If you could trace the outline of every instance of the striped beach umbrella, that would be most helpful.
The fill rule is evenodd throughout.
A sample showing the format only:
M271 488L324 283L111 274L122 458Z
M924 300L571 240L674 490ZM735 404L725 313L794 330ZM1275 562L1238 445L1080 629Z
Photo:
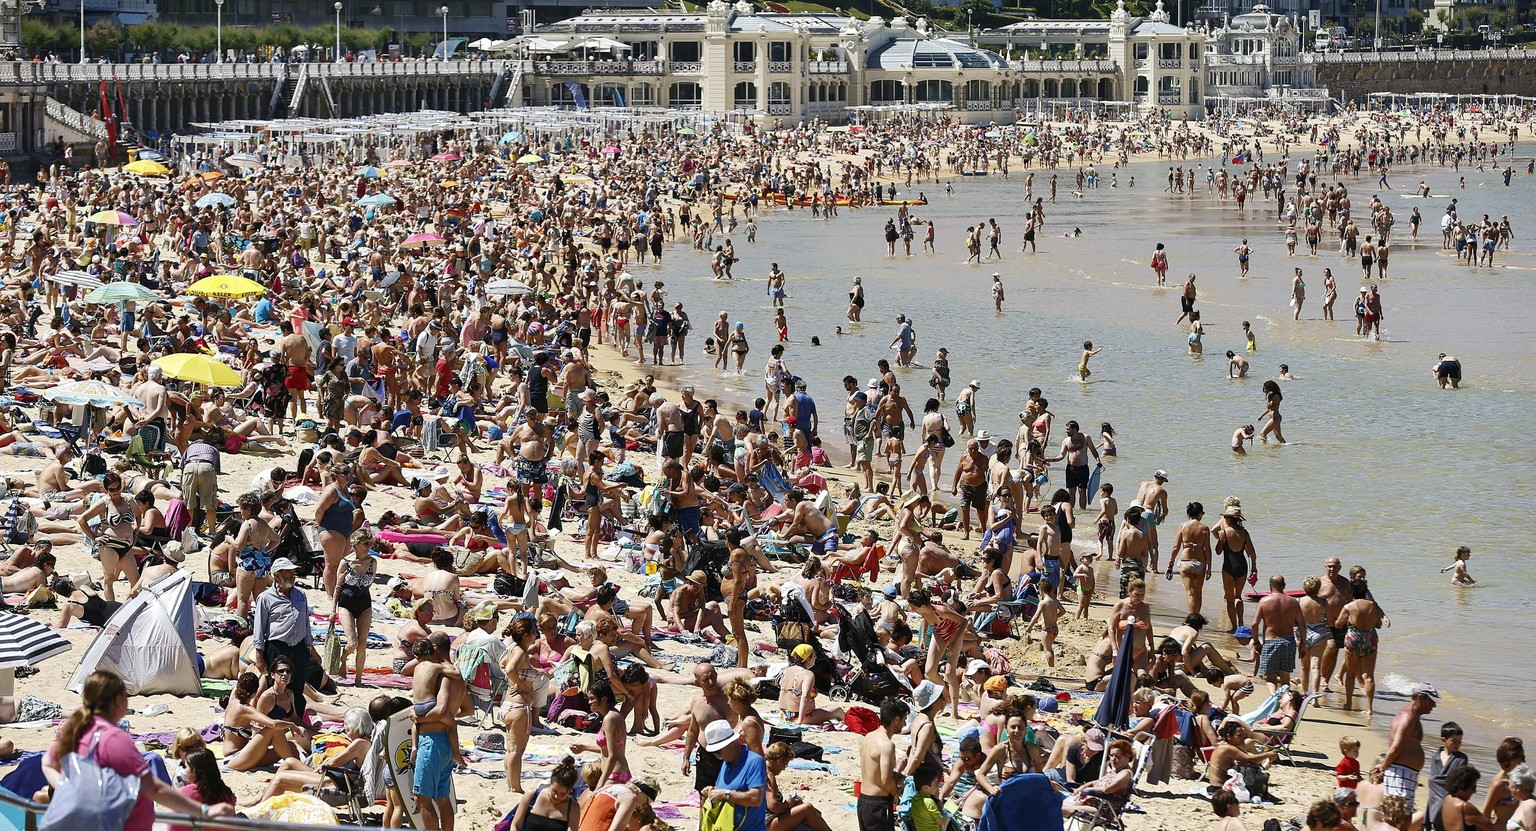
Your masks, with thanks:
M229 156L224 159L225 163L238 168L260 168L264 166L263 162L258 156L248 153L237 153Z
M0 613L0 670L14 669L35 665L47 659L68 652L72 645L52 628L34 619L18 614Z
M78 380L61 384L41 392L40 396L55 402L73 406L78 405L88 405L100 407L109 407L122 405L138 407L143 407L144 403L119 388L97 380Z
M82 288L91 289L100 288L104 284L100 278L83 271L74 269L66 269L49 276L46 280L62 285L72 285Z
M388 194L376 193L364 197L358 200L357 204L362 206L371 207L378 207L393 206L398 201Z
M85 299L87 303L95 304L118 303L149 301L163 299L161 295L139 283L124 281L119 281L106 284L90 292Z
M221 207L226 207L236 204L236 199L228 194L216 192L204 195L195 202L196 208Z

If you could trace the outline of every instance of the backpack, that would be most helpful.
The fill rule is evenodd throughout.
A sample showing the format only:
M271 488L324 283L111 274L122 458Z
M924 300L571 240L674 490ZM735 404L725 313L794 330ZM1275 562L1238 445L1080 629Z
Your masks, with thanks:
M37 532L38 526L36 518L25 504L18 499L13 499L8 512L11 522L10 528L6 535L7 542L14 545L29 544Z
M593 672L593 658L590 652L584 657L576 655L573 650L568 650L565 657L555 669L553 675L554 680L563 691L578 690L584 690L590 682Z
M862 442L869 437L872 429L873 419L872 410L867 406L858 408L852 418L850 432L855 442Z

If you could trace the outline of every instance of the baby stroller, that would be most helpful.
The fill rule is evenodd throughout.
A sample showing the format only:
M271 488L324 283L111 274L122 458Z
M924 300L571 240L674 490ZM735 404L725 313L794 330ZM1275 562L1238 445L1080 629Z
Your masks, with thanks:
M841 676L829 693L833 697L847 702L856 698L876 705L889 696L909 695L911 691L902 678L887 665L878 642L873 621L867 610L861 609L854 615L845 608L838 636L839 648L848 664L848 671Z
M826 653L816 632L816 627L803 607L797 602L785 602L772 620L776 646L786 655L802 644L808 644L815 652L815 659L811 667L817 690L824 694L832 694L840 679L836 662Z

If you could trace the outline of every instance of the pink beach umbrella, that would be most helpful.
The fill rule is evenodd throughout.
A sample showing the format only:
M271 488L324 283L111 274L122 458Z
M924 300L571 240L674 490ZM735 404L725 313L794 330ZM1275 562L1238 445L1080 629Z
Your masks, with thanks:
M431 157L432 160L442 162L450 162L459 160L461 158L460 154L453 152L442 152Z
M414 249L432 246L441 245L446 241L444 237L435 233L418 233L410 236L401 244L400 248L410 249Z
M619 147L613 145L609 145L601 149L602 153L611 155L620 153L621 152Z

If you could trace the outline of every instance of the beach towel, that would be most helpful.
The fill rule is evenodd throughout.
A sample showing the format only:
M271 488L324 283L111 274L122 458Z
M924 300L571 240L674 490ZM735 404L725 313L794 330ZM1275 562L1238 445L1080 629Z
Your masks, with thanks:
M995 796L987 800L981 817L976 826L976 831L1062 831L1064 823L1061 808L1065 796L1056 792L1047 778L1041 774L1025 774L1006 781Z

